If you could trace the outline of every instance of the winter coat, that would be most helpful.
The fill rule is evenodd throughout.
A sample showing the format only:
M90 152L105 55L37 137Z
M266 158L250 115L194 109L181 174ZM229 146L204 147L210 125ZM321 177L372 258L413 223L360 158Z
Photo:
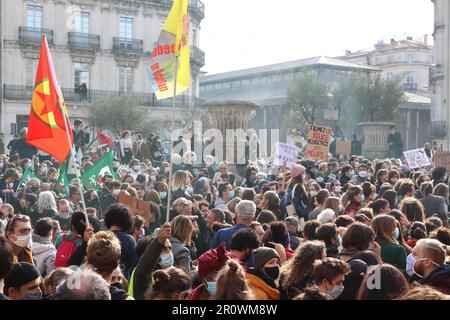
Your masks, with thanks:
M269 285L259 274L260 273L253 269L249 269L246 274L247 282L248 280L249 287L255 296L256 300L280 300L280 291L273 287L275 286L272 280L273 286Z
M444 264L436 269L432 272L426 277L422 278L420 281L421 284L431 286L445 294L450 295L450 265L446 264Z
M54 265L56 253L56 247L52 243L50 239L42 237L34 233L32 236L33 243L32 244L32 250L34 262L36 267L39 271L42 276L48 274L54 269Z
M172 236L169 239L171 243L172 247L172 251L174 258L174 267L177 267L183 269L186 273L190 273L192 261L190 256L190 252L188 248L180 242L180 240Z

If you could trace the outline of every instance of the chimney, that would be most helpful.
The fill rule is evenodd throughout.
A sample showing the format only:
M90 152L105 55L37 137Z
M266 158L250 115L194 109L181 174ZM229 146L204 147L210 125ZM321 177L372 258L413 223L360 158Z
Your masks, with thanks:
M413 41L413 37L409 37L411 36L407 37L408 42L409 41Z
M390 40L391 46L395 46L396 42L394 38L393 38Z
M424 35L423 42L424 45L427 46L428 46L428 35L426 35L428 34Z
M378 41L378 43L374 45L376 50L379 51L377 50L382 50L384 48L384 44L383 40L379 40L381 41Z

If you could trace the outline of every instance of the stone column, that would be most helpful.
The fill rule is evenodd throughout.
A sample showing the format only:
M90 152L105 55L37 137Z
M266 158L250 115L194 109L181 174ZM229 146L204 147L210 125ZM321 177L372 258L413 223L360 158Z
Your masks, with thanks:
M388 146L387 141L391 126L395 125L395 123L387 122L365 122L359 124L363 131L364 137L363 152L363 156L364 156L370 159L383 158L387 157L388 150Z

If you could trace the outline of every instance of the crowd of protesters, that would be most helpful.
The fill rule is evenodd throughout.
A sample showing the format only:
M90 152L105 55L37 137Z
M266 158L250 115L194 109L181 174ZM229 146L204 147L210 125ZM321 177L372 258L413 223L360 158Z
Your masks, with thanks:
M344 159L332 158L327 162L300 159L283 174L281 168L274 169L267 160L246 163L242 177L226 162L218 163L212 155L199 162L192 151L173 155L173 180L168 182L170 164L164 160L161 139L156 136L145 137L126 131L116 142L116 157L113 168L120 175L120 181L108 174L101 177L101 191L85 190L78 179L71 180L68 197L53 191L62 165L26 144L24 130L8 155L0 154L0 300L145 300L446 300L450 299L450 279L449 178L445 168L427 168L411 170L396 159L369 160L357 155ZM89 139L83 132L83 124L78 122L75 130L76 146L84 151L80 171L87 171L102 155L102 149L86 150ZM149 202L152 219L149 223L116 200L121 192ZM18 185L26 168L39 178L29 180L23 188ZM86 215L81 204L83 194L87 209ZM172 190L168 204L169 182Z

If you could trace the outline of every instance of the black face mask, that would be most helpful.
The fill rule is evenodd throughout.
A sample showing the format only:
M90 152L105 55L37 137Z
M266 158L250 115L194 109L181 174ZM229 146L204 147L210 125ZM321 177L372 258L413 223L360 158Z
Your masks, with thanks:
M267 267L263 269L265 274L273 280L276 280L279 276L280 272L280 268L277 266L273 267Z
M116 287L118 289L123 290L122 285L120 282L115 282L117 283L112 283L111 286Z
M31 187L29 190L33 193L37 193L38 189L37 187Z

